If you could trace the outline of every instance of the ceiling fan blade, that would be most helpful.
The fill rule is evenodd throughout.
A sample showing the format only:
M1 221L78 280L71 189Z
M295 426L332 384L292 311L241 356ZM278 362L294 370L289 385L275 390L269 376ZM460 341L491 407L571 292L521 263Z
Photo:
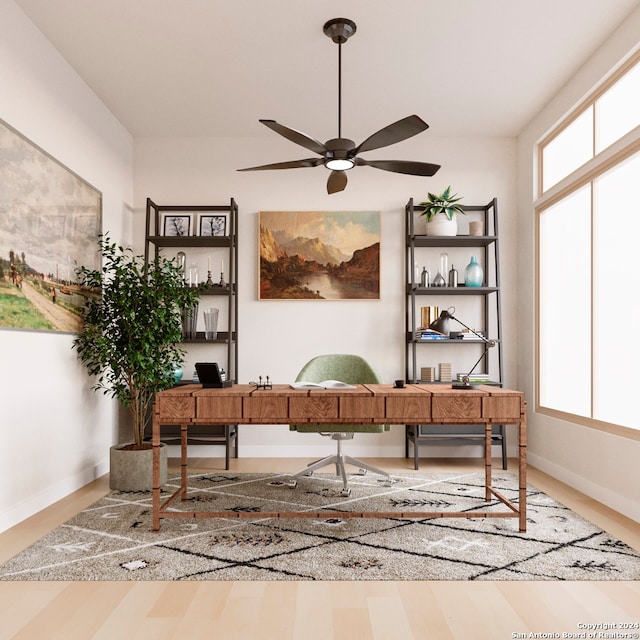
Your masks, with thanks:
M308 158L310 159L305 159L282 162L258 166L240 169L237 171L275 170L273 169L288 169L299 168L314 167L323 164L324 160L323 158Z
M368 166L387 171L405 174L423 176L432 176L440 169L441 165L436 164L412 161L384 160L377 161L375 160L365 160L360 158L356 158L356 164L360 166Z
M391 145L411 137L427 129L429 125L416 115L411 115L392 124L386 127L373 134L361 143L355 152L356 154L360 152L369 151Z
M317 140L310 137L303 133L280 124L274 120L266 119L259 119L260 122L282 136L295 143L321 155L325 154L327 150L323 144Z
M327 182L327 190L328 194L331 194L342 191L344 190L347 184L348 179L345 171L339 170L333 170L330 175Z

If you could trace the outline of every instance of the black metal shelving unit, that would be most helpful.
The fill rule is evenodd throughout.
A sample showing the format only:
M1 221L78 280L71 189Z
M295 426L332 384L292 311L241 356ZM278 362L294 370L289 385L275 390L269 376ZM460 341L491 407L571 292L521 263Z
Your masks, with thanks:
M485 331L493 331L485 337L495 341L496 356L492 359L488 349L480 361L491 378L489 384L503 386L503 355L500 281L497 198L484 205L462 206L464 212L473 213L482 220L485 235L430 236L415 233L415 214L425 210L410 199L405 208L406 258L405 271L407 275L406 292L405 334L406 338L405 367L407 382L417 384L421 382L419 374L418 359L427 350L437 344L458 349L478 349L486 346L482 339L467 339L421 340L416 338L416 333L420 326L417 313L419 303L426 300L433 301L444 296L475 296L483 308L481 312ZM475 248L481 251L484 268L484 282L482 287L465 287L462 281L457 287L419 286L415 267L419 253L433 254L433 249ZM451 445L484 444L483 430L476 425L460 425L453 431L451 426L429 425L406 425L405 454L408 458L412 444L415 470L419 468L419 447L423 445ZM492 442L501 447L503 468L507 468L507 448L506 429L504 425L494 425Z
M158 205L147 197L145 228L145 260L148 262L159 255L162 250L171 249L200 249L205 248L223 252L227 259L228 271L225 275L226 286L209 286L202 292L202 296L223 297L227 299L227 331L218 331L216 340L206 340L204 332L197 332L194 338L183 340L184 344L206 344L219 349L220 345L225 345L225 361L223 365L226 369L228 379L237 382L238 378L238 294L237 285L238 261L238 205L232 197L228 205ZM162 215L171 213L206 214L224 214L227 218L227 232L222 236L161 236L161 225ZM189 444L221 444L225 446L225 469L229 469L230 457L232 448L234 457L238 458L238 425L194 425L189 431ZM179 425L163 427L162 441L168 444L180 444L180 434ZM215 284L218 274L214 272L212 278ZM152 436L148 427L148 437Z

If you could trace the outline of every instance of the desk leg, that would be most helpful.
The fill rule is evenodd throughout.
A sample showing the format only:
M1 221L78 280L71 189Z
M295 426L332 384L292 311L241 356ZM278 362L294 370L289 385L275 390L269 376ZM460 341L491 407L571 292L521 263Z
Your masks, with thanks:
M492 423L486 423L485 426L485 501L489 502L491 499L492 473Z
M181 500L187 500L187 459L188 447L187 443L188 435L188 427L186 423L180 425L181 429Z
M519 529L522 533L526 531L527 517L526 502L527 494L526 490L527 478L527 427L526 404L523 400L519 426Z
M160 527L160 459L160 427L157 410L154 405L152 428L152 531L159 531Z

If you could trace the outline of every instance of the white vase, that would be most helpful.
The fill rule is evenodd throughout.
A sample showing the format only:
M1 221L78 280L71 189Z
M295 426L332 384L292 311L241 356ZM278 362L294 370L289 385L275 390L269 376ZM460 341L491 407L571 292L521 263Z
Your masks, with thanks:
M426 222L426 236L457 236L457 221L455 216L451 220L443 213L438 213L434 218Z

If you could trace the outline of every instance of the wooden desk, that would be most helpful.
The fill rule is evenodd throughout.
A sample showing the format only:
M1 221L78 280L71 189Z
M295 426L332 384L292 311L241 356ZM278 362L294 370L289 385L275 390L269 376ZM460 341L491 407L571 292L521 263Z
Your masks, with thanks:
M503 512L396 512L384 513L315 511L260 513L260 518L279 517L314 518L385 517L407 518L454 517L518 517L520 531L526 531L526 403L522 392L482 385L476 390L460 391L441 385L408 385L402 390L389 385L357 385L356 390L294 390L288 385L274 385L271 390L257 389L252 385L237 385L223 389L203 389L201 385L193 384L166 390L157 394L154 407L152 436L153 452L153 531L159 530L161 518L219 517L224 518L256 518L258 514L241 512L195 512L169 511L168 507L176 498L187 499L187 433L190 425L205 424L243 424L336 423L357 424L376 423L399 424L483 424L485 428L485 500L489 501L492 494L509 508ZM519 428L519 483L518 504L512 502L492 488L491 457L492 424L517 424ZM160 493L160 444L161 426L180 424L181 434L181 488L162 503Z

